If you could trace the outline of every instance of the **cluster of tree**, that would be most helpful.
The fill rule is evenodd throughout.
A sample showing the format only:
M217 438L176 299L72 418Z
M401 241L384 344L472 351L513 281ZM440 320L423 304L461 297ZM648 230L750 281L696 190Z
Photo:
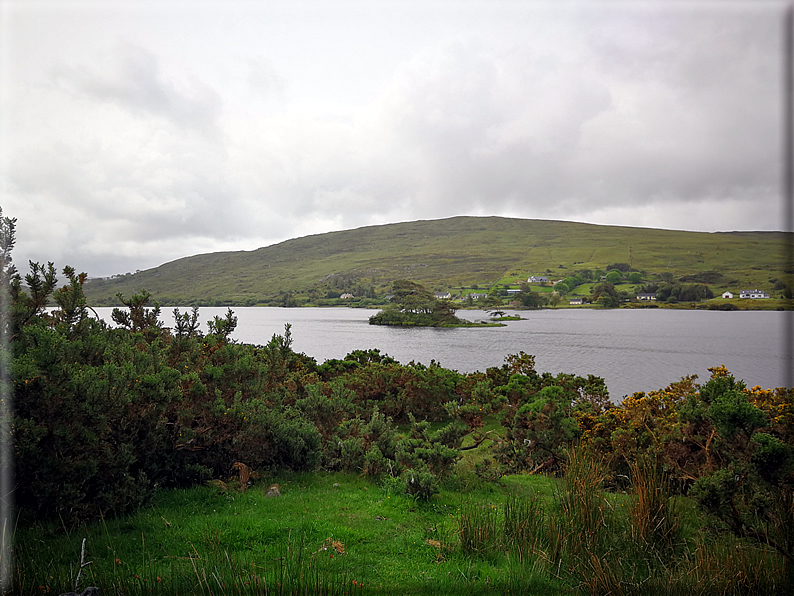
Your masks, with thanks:
M456 308L450 300L440 300L422 285L410 280L398 280L392 283L392 297L389 304L377 314L370 317L369 323L377 325L414 326L438 326L465 325L466 323L455 316Z
M330 276L323 280L328 290L326 294L326 298L338 298L341 294L348 293L361 297L376 298L375 290L370 280L362 278L361 274L357 272L348 272L346 273L337 273Z
M794 294L793 294L791 286L787 284L784 280L776 278L772 278L768 281L773 284L772 290L776 291L781 292L781 297L785 299L791 299Z
M520 287L521 291L516 295L515 300L521 304L524 308L539 308L549 304L550 296L547 294L532 291L529 285L530 284L522 283Z
M645 285L642 290L643 292L656 294L657 301L672 302L696 302L707 299L713 298L714 294L708 286L704 284L694 284L661 282L663 283L653 283Z

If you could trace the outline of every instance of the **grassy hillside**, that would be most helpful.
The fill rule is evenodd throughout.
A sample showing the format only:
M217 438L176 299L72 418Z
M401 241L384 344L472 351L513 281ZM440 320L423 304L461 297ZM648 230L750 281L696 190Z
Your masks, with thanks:
M790 280L791 272L784 263L785 233L773 232L706 233L595 225L568 222L487 217L458 217L446 219L382 225L297 238L252 251L211 253L187 257L142 272L100 280L89 280L85 289L91 305L119 304L115 296L119 291L127 296L146 288L163 304L251 305L273 303L287 292L304 299L324 298L329 291L385 293L394 279L409 278L437 291L477 284L484 289L496 283L516 283L534 273L559 278L577 269L605 269L610 263L628 263L652 279L667 271L677 278L709 271L721 272L723 278L711 285L715 294L726 289L758 288L771 292L774 278Z

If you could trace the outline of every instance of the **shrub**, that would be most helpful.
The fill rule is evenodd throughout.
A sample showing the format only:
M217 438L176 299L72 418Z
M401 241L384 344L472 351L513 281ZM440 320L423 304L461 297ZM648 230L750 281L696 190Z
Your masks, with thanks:
M408 469L403 472L402 476L405 486L405 493L419 500L429 500L432 496L438 492L438 482L434 476L426 469Z

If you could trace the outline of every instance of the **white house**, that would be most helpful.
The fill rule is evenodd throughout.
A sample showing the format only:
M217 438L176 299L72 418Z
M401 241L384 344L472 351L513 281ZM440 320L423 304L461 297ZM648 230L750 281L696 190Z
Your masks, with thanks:
M548 282L548 277L546 276L530 276L528 280L528 283L535 283Z
M722 298L729 299L731 299L735 296L729 291L727 291L722 294Z
M655 301L656 299L656 294L654 293L638 293L637 295L637 299L641 301Z
M351 299L354 297L353 294L349 293L345 293L340 296L340 299Z
M758 299L769 298L770 296L764 292L757 289L750 290L740 290L740 298L745 298Z
M435 298L441 300L447 300L451 298L451 294L448 292L438 292L434 294Z
M582 305L583 303L583 299L581 298L574 298L569 301L570 306L571 305Z

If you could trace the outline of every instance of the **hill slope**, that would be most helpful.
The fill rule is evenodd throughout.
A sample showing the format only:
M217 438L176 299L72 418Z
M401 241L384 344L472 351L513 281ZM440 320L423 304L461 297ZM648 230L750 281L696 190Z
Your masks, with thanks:
M561 277L578 269L605 269L610 263L627 263L652 277L668 271L678 278L707 271L718 271L724 278L713 285L714 290L749 288L772 289L770 279L787 277L783 260L785 236L783 232L747 232L711 233L594 225L569 222L488 217L455 217L449 219L390 224L302 237L252 251L210 253L182 258L145 271L109 279L89 280L85 289L91 305L118 305L115 295L120 292L127 296L146 288L164 305L212 304L221 305L268 303L287 292L322 298L329 290L348 291L365 288L383 294L394 279L409 278L436 290L478 284L482 287L524 279L533 273Z

